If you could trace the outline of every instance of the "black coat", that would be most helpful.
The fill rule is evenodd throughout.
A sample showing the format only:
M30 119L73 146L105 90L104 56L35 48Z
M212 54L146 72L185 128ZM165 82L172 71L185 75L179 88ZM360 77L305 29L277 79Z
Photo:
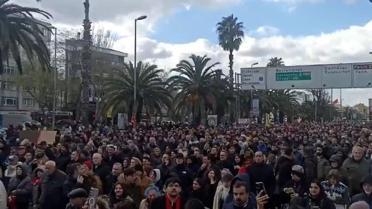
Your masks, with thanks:
M102 164L98 166L94 166L93 170L95 175L97 175L100 179L102 183L103 187L104 188L105 188L107 183L106 182L106 178L111 172L111 168L105 164Z
M40 204L40 208L43 209L64 209L66 205L67 201L67 197L63 195L63 185L67 177L66 174L59 170L56 170L53 174L44 176L41 187Z
M371 209L372 207L372 195L369 195L369 196L364 193L361 193L354 195L351 200L351 204L352 203L360 201L364 201L368 204Z
M277 182L280 189L282 189L285 184L290 180L291 180L291 170L294 163L293 159L290 159L286 157L282 156L278 159L275 170L276 175L278 175L278 182Z
M275 178L273 168L269 165L263 163L261 164L253 164L249 171L250 178L251 192L255 193L256 194L261 191L256 191L256 182L263 182L267 193L270 195L274 193L275 185Z

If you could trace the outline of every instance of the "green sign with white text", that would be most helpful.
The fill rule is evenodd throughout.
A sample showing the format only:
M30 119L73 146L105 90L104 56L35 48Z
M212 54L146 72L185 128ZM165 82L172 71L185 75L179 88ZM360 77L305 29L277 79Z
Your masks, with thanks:
M311 72L282 72L278 73L277 71L276 76L276 81L296 81L311 80Z

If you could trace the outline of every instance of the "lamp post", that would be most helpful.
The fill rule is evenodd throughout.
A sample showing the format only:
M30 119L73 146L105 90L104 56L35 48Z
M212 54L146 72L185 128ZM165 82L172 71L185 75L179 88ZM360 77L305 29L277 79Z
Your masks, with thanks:
M53 80L53 106L52 123L52 128L54 131L55 127L55 122L56 104L56 91L57 73L57 28L54 26L52 26L51 29L54 29L54 63Z
M137 62L136 58L137 54L136 55L137 51L136 49L137 41L137 21L146 19L148 17L144 15L135 19L135 28L134 45L134 70L133 74L134 78L133 77L134 83L134 88L133 97L134 95L133 102L133 116L131 117L136 117L136 106L137 82L136 73L137 69Z
M252 88L250 90L250 99L251 103L250 101L251 105L251 117L253 117L253 111L252 113L253 109L253 89L255 89L254 85L251 85ZM253 66L260 64L257 62L255 62L251 64L251 68L253 68Z

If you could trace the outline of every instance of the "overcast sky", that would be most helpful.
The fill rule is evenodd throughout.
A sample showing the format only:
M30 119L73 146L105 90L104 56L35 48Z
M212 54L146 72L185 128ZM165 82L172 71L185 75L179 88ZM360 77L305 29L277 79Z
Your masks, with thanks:
M368 61L372 61L372 56L368 54L372 49L372 4L367 0L90 0L91 10L90 16L95 28L103 27L116 33L120 37L113 48L129 53L129 60L133 59L133 49L134 19L141 15L148 15L147 19L138 22L137 34L138 40L138 59L155 63L160 67L168 70L172 68L182 59L186 58L193 53L211 57L213 62L221 62L220 68L227 72L228 60L228 54L219 47L216 32L216 23L224 17L234 13L244 24L245 37L239 51L235 56L235 71L240 72L240 67L248 67L255 62L259 62L259 66L265 66L270 57L282 57L286 65L323 64ZM61 28L81 28L84 15L83 0L42 0L40 4L33 0L12 0L22 5L39 7L51 13L54 17L52 22ZM352 105L359 103L368 103L368 98L372 98L372 89L348 89L343 91L343 104ZM339 97L339 89L334 94L334 98Z

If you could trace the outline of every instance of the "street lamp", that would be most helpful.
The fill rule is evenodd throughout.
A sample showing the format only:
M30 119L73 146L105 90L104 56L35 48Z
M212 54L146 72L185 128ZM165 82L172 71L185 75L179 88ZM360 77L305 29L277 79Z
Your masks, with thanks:
M255 89L255 86L253 85L251 85L250 93L251 107L251 115L253 118L253 111L252 113L253 109L253 89ZM260 64L257 62L255 62L251 64L251 68L253 68L253 66Z
M53 106L52 123L52 128L54 131L55 127L55 122L56 104L56 91L57 73L57 28L54 26L49 27L52 29L54 29L54 63L53 80Z
M136 70L137 64L137 59L136 61L137 52L136 48L137 42L137 21L139 20L143 20L147 18L148 17L144 15L135 19L135 28L134 45L134 70L133 74L134 78L134 88L133 97L134 95L133 102L133 113L134 115L132 117L134 116L135 118L136 110L136 97L137 91L136 87L137 83L136 73L137 69Z

